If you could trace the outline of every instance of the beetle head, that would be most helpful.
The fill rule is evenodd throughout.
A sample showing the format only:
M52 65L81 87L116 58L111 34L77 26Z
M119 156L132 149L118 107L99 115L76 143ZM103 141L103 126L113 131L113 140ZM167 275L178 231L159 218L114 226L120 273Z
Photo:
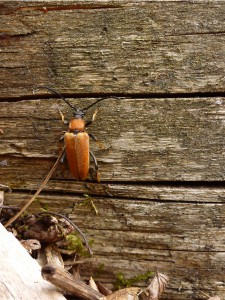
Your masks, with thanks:
M82 110L77 109L73 111L73 115L75 119L83 119L85 115L84 111Z

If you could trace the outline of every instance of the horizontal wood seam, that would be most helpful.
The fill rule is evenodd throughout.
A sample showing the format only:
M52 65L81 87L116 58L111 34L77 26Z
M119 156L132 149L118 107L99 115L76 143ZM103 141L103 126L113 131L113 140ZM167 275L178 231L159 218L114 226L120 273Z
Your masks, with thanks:
M83 98L106 98L101 100L107 100L107 98L123 98L127 97L135 99L139 99L143 98L150 99L162 99L185 98L205 98L209 97L212 98L221 97L225 97L225 89L224 91L218 92L205 92L183 93L129 93L83 93L73 94L61 93L62 96L66 98L72 98L76 99ZM0 102L18 102L28 100L39 100L50 99L54 98L59 99L53 94L47 94L45 95L41 94L37 94L35 95L27 95L16 97L5 97L1 99L0 98Z
M193 204L199 204L204 205L204 204L208 205L215 204L217 205L224 204L225 200L225 199L221 199L221 201L203 201L197 200L193 201L183 200L175 200L163 199L151 198L153 199L140 198L129 196L125 196L119 195L121 196L117 196L111 195L113 196L95 194L92 192L90 196L90 198L106 199L109 200L107 199L117 200L115 199L122 200L127 201L127 200L131 201L140 202L145 202L147 203L154 202L167 204L171 203ZM80 196L80 197L85 193L81 192L69 192L65 193L65 192L60 193L57 189L57 191L48 191L44 190L46 191L42 191L41 196L52 196L56 195L58 196L62 195L63 197L70 196ZM24 201L25 202L29 200L29 197L32 197L33 193L37 190L32 190L30 191L22 189L22 190L13 189L13 193L16 193L21 194L26 193L28 194Z

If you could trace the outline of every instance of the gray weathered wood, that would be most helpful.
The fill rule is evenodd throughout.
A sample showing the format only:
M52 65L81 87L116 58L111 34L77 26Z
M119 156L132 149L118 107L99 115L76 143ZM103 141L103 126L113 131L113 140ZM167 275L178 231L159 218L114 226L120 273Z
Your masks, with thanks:
M56 192L60 193L64 191L71 194L78 195L86 194L90 196L102 196L119 198L136 199L144 200L153 199L160 201L186 202L209 203L221 203L225 202L225 191L224 187L214 185L208 186L210 183L193 186L182 183L178 185L151 183L151 184L119 183L101 183L100 185L93 182L80 182L72 180L50 180L44 189L44 192ZM26 190L30 193L31 190L35 191L38 187L39 182L37 180L21 181L17 182L15 178L15 184L12 188L17 189ZM13 196L13 194L6 194L8 198ZM18 202L23 199L18 196Z
M65 213L94 240L93 248L95 255L82 271L87 277L91 274L112 288L119 270L128 278L156 268L170 277L170 283L162 298L168 300L204 299L202 291L225 298L223 265L225 261L224 232L224 203L225 199L224 178L224 116L225 50L224 27L225 1L96 1L90 0L41 1L1 1L0 65L1 99L0 112L0 183L10 186L13 190L12 194L5 193L6 204L21 206L26 202L53 165L62 146L58 139L68 127L60 123L58 108L70 119L71 111L62 100L58 100L46 90L34 90L37 85L48 84L69 97L73 104L83 107L100 97L105 97L95 123L88 130L99 138L105 148L100 148L93 141L90 145L98 158L102 182L98 184L89 181L82 183L73 181L66 165L60 165L45 189L29 210L33 212L40 211L40 202L49 203L49 210ZM80 205L84 200L83 194L89 194L92 198L100 215L95 215L93 208Z
M149 194L149 200L99 197L93 197L92 199L98 211L98 216L90 206L87 207L83 205L85 198L75 195L46 195L39 196L38 200L29 210L33 212L40 211L40 203L47 204L49 210L64 213L80 227L86 234L89 240L93 240L92 248L94 255L92 259L86 261L81 273L87 277L94 274L96 279L111 286L115 281L118 273L122 272L126 279L149 271L153 271L157 268L167 274L171 279L163 299L201 299L199 285L215 294L219 290L221 296L225 294L223 282L223 265L225 261L224 230L224 223L225 213L223 196L225 192L222 188L216 204L213 196L210 202L210 193L207 188L203 189L208 203L195 201L194 191L186 188L186 194L181 193L178 198L173 199L173 191L160 203L157 195ZM26 199L27 195L23 194L6 194L6 201L15 205L19 205ZM192 202L187 202L188 197L192 198ZM166 187L161 187L162 194ZM160 187L156 187L159 193ZM198 191L194 189L197 195Z
M103 94L108 93L164 93L219 92L224 91L225 78L224 73L225 68L224 55L225 50L224 25L225 1L212 1L206 5L201 1L197 2L187 1L178 2L174 1L115 1L100 2L97 10L95 1L73 1L71 7L71 1L25 1L2 1L0 22L1 32L1 41L0 80L2 84L0 97L22 97L26 95L32 96L32 88L39 84L50 84L67 93ZM88 9L85 3L90 5Z
M0 224L0 261L1 265L0 280L0 292L2 300L21 300L19 299L27 300L34 299L38 300L41 299L61 300L65 300L65 298L62 294L58 292L54 286L43 279L41 275L41 268L35 260L29 255L27 251L11 233L7 232L5 228Z
M90 143L98 159L100 168L102 181L211 181L224 181L225 162L224 157L224 141L225 129L224 125L225 99L221 97L216 98L160 99L143 99L133 100L128 98L120 99L107 99L101 102L97 120L88 130L99 138L105 148L99 148L94 141ZM71 111L66 108L62 101L52 100L38 100L34 101L25 101L13 103L1 103L0 127L4 132L1 136L0 152L8 162L8 166L0 167L5 177L6 183L10 185L10 181L43 178L50 169L62 146L59 139L68 127L61 123L57 109L61 108L67 117L71 118ZM62 173L65 166L60 166L56 178L66 178ZM76 103L81 106L82 99ZM72 178L68 172L66 177ZM11 118L15 114L15 118Z
M145 248L181 250L202 251L206 249L216 251L225 251L225 247L222 242L224 234L224 227L223 220L225 212L223 207L224 205L224 200L217 203L212 201L207 203L195 201L191 202L181 201L173 201L168 195L168 199L161 202L157 201L159 199L153 197L145 200L98 197L91 197L98 211L98 216L89 204L89 206L84 205L85 197L76 195L72 196L54 195L46 195L38 196L38 201L32 205L32 211L39 211L41 207L40 203L47 204L48 209L57 212L60 210L66 214L76 223L83 228L89 229L90 233L93 230L98 237L96 243L100 242L103 238L105 244L107 237L111 242L111 237L113 237L112 243L119 240L123 240L123 246L140 245ZM27 194L6 194L5 197L7 203L11 202L18 206L27 199ZM148 236L148 240L143 237ZM146 242L144 247L143 240ZM207 231L207 235L203 233ZM207 188L204 192L207 193Z

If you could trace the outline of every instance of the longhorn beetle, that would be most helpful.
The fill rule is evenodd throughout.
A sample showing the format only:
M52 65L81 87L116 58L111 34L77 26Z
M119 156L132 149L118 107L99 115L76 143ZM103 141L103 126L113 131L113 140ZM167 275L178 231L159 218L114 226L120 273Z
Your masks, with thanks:
M90 108L103 99L99 99L93 103L86 107L82 109L78 109L74 106L66 99L59 93L52 88L46 86L42 86L39 88L44 88L54 93L62 99L69 107L73 109L73 117L69 123L69 130L65 133L64 137L65 147L65 153L69 167L70 171L76 180L87 180L89 173L89 153L92 157L94 162L96 173L96 177L98 182L100 182L100 179L98 171L98 164L96 159L93 153L89 148L89 136L95 140L97 140L93 135L89 134L85 131L85 127L93 123L97 114L98 110L94 112L91 120L87 121L84 120L85 112ZM61 112L62 120L65 120Z

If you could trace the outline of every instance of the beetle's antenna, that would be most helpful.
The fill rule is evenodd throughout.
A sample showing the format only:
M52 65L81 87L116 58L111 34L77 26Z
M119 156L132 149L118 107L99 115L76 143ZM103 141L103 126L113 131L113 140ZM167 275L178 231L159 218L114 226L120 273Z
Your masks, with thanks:
M95 105L97 103L105 99L101 98L99 99L95 102L86 107L82 109L82 111L86 111L91 107Z
M47 89L52 92L59 96L60 98L64 100L66 104L72 108L72 109L77 110L75 106L74 106L66 99L58 92L52 88L47 86L38 86L38 88L42 88Z

